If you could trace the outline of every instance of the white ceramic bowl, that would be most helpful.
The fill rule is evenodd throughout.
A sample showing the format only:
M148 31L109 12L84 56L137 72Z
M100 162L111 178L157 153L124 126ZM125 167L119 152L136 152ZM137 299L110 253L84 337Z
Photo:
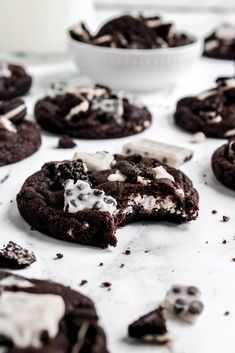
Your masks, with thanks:
M167 85L174 84L180 79L201 55L202 47L202 43L197 39L191 44L174 48L148 49L125 49L101 47L76 41L69 37L69 50L80 70L86 74L97 83L109 86L114 89L119 89L142 92L153 91Z

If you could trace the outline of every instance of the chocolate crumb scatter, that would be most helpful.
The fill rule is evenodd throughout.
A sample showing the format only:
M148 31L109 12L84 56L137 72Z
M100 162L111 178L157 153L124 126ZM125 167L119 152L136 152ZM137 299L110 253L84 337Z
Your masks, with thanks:
M63 254L59 253L57 253L55 259L55 260L57 259L61 259L65 256Z
M212 214L214 215L218 213L217 212L216 210L212 210Z
M126 255L130 255L131 254L131 250L128 249L124 251L123 254Z
M225 238L222 242L222 244L227 244L227 240Z
M120 266L120 268L123 268L125 265L122 263Z
M227 216L223 216L222 221L223 222L228 222L230 219L231 218Z
M111 287L111 283L109 282L103 282L101 285L102 288L110 288Z
M67 149L72 148L76 146L76 144L72 138L67 135L63 135L59 138L58 143L58 147L56 148L63 149Z
M79 286L83 286L89 282L86 280L81 280L80 284L79 285Z

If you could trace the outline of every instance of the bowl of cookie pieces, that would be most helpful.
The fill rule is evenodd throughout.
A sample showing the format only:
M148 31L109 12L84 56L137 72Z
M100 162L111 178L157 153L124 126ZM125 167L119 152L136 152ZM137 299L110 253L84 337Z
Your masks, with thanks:
M69 29L69 50L78 68L91 77L94 81L111 87L115 89L123 89L131 91L153 91L162 87L177 83L182 76L190 69L200 56L202 52L202 42L194 36L185 32L180 32L176 31L174 24L163 21L160 16L150 17L124 15L106 22L93 36L84 23L75 25Z

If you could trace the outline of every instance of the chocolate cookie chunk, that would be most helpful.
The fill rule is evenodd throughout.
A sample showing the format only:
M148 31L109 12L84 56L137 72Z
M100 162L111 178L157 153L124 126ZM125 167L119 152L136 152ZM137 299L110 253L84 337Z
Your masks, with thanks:
M38 101L35 107L35 116L38 122L44 129L56 134L66 134L73 137L88 139L99 139L118 138L131 135L136 134L141 132L151 125L151 115L146 107L138 105L134 100L132 103L131 99L124 96L119 93L115 93L108 88L99 86L92 87L82 87L72 89L68 88L63 91L58 92L54 95L48 96Z
M194 133L199 132L203 132L207 137L224 138L229 138L235 135L235 78L221 78L217 79L217 86L214 88L207 91L203 92L196 96L183 98L178 102L175 114L174 115L175 123L183 129Z
M150 17L138 16L140 17L135 17L128 15L123 15L123 16L110 20L100 28L96 35L92 36L83 23L81 25L77 25L70 30L70 34L73 39L82 42L89 43L94 45L114 48L141 49L151 49L182 46L192 43L194 40L185 34L176 32L172 23L166 23L158 16Z
M232 138L228 143L222 146L215 151L212 157L212 169L214 173L214 174L219 181L230 189L235 190L235 138Z
M32 83L32 78L26 72L23 67L22 67L18 65L7 64L3 62L1 63L0 64L0 100L6 100L14 98L19 97L27 93L31 87Z
M171 340L170 336L167 329L166 322L163 311L163 307L159 307L159 308L141 317L129 326L128 331L129 337L139 339L148 342L154 342L160 344L165 344Z
M16 162L26 158L36 152L39 148L41 143L41 139L39 130L37 126L32 122L25 120L26 111L26 107L24 101L18 98L12 99L12 100L0 102L0 166L2 166Z
M18 353L22 352L27 353L52 353L59 352L63 353L80 352L93 353L97 352L102 353L108 353L106 346L106 337L104 331L98 324L98 317L93 302L82 294L62 285L48 281L29 279L13 275L7 272L0 272L0 348L7 353Z
M23 248L15 243L11 241L4 248L0 250L0 268L17 269L21 269L29 266L36 261L36 258L33 252Z
M231 24L223 24L220 26L207 37L205 38L204 47L204 56L217 59L231 60L235 60L235 26Z
M196 219L198 212L198 195L191 182L182 172L150 158L144 158L139 155L131 155L127 157L119 155L111 155L106 152L99 152L95 154L85 153L77 153L72 161L56 162L48 163L39 171L27 179L17 197L18 208L23 218L34 228L53 237L82 244L97 246L103 248L109 245L115 246L117 241L115 237L116 228L136 221L165 221L180 223Z

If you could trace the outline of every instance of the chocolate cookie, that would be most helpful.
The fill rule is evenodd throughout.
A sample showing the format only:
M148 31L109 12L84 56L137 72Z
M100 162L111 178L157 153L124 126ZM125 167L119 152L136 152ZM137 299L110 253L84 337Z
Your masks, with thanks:
M93 353L108 353L106 346L106 339L104 331L98 324L98 317L93 302L82 294L62 285L52 282L32 279L28 279L10 274L10 273L0 271L0 350L6 353L76 353L80 352Z
M2 166L13 163L22 160L36 152L40 146L41 142L41 139L39 130L35 123L25 120L26 110L27 110L25 104L23 100L19 98L16 98L11 100L7 101L0 102L0 166Z
M135 17L128 15L123 15L123 16L110 20L100 28L96 35L92 36L83 23L74 27L70 30L70 34L73 39L78 41L100 46L115 48L142 49L152 49L170 47L176 47L186 45L191 43L194 41L189 36L183 33L176 33L173 23L165 22L158 16L150 17L142 17L144 16Z
M17 269L21 269L25 268L29 266L36 261L36 258L34 253L33 252L23 248L19 245L11 241L4 247L4 248L0 250L0 268Z
M41 232L57 238L82 244L97 246L103 248L109 245L115 246L117 241L115 237L116 228L133 222L144 221L166 221L176 223L186 222L196 219L198 214L198 193L193 187L191 181L180 171L166 165L154 159L144 158L139 155L124 156L120 155L112 155L106 152L97 152L96 154L84 153L77 153L72 161L54 162L45 164L42 169L27 179L17 197L18 208L23 218L33 227Z
M32 77L27 74L25 70L22 66L9 64L9 65L3 62L1 63L0 64L0 100L6 100L14 98L19 97L27 93L31 87L32 83Z
M73 137L88 139L99 139L118 138L133 135L141 132L151 125L151 115L146 107L137 103L119 93L115 93L108 88L100 86L96 86L88 88L85 87L55 91L55 95L48 96L38 101L35 107L35 116L38 122L44 129L56 134L66 134Z
M205 38L204 47L204 56L217 59L231 60L235 60L235 26L231 24L224 24L219 27L211 34L207 37Z
M207 137L222 138L229 138L235 135L235 78L218 78L216 87L207 91L203 92L196 96L188 97L181 99L177 104L176 111L174 115L175 123L183 129L194 133L203 132Z
M212 169L214 173L214 174L219 181L230 189L235 190L235 138L232 138L228 143L222 146L215 151L212 157Z

